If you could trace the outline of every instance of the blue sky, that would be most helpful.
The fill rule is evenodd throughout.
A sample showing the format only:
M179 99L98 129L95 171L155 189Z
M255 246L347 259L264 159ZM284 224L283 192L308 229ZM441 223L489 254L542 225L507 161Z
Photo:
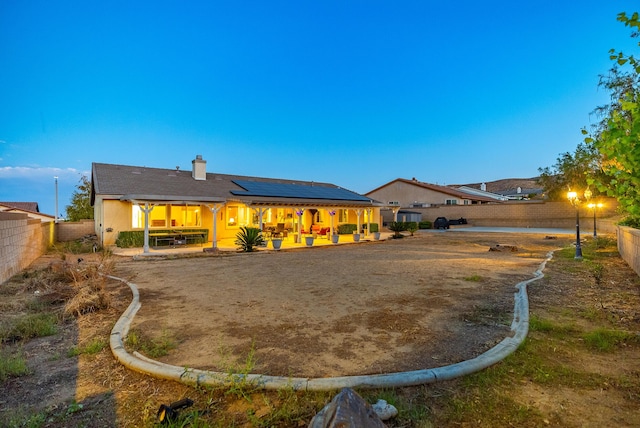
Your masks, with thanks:
M592 109L606 102L607 94L597 87L598 77L612 66L607 53L612 48L633 52L638 49L627 28L616 21L617 12L638 10L637 2L625 1L413 1L231 2L163 1L108 2L0 0L0 201L37 201L42 212L54 214L54 175L59 177L59 210L62 214L81 175L89 173L92 161L191 170L191 159L201 153L210 172L329 182L363 193L399 177L447 185L537 176L539 167L551 166L561 152L573 151L582 138L579 130L593 122Z

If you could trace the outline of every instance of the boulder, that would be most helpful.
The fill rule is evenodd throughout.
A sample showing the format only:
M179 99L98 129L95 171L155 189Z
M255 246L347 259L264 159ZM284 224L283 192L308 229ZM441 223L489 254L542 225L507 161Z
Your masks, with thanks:
M382 428L386 427L371 405L369 404L351 388L344 388L334 397L332 401L316 414L309 424L309 428Z
M516 252L519 250L518 249L516 245L506 244L495 244L489 248L489 251L505 251Z
M398 415L398 410L394 406L390 404L385 400L379 399L376 403L371 406L375 412L382 421L385 421L394 417Z

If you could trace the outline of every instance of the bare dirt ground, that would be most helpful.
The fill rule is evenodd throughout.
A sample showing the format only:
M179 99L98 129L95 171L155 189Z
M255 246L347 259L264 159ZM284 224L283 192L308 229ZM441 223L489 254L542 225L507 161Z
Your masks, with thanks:
M256 352L251 372L275 375L317 377L410 370L446 365L478 355L508 335L513 309L514 284L532 276L549 250L569 246L570 235L547 240L542 234L483 234L465 233L427 233L399 240L334 247L322 247L285 252L269 252L168 259L118 259L114 274L138 284L142 306L136 317L131 331L147 338L165 337L177 345L161 361L182 366L227 371L241 367L252 352ZM227 421L213 426L272 426L267 421L284 404L281 396L234 400L224 391L203 391L129 371L114 361L108 346L95 355L67 356L69 349L100 339L107 341L113 324L131 301L130 291L119 282L107 281L111 296L111 308L79 317L76 322L63 326L57 335L10 345L23 351L33 373L0 383L0 426L5 415L30 415L44 411L51 416L40 426L53 427L73 426L104 427L152 426L158 405L187 396L196 399L198 407L214 413L210 419ZM607 265L607 285L613 292L598 291L584 283L590 277L548 268L552 273L530 288L532 312L546 314L547 306L603 306L632 331L637 330L640 317L637 276L617 257ZM632 426L640 420L638 406L629 408L630 396L622 396L605 386L599 392L565 387L541 388L533 382L515 386L512 396L524 407L535 407L552 426L605 426L615 421L618 426ZM569 366L582 365L599 372L628 373L631 384L638 382L640 359L636 347L611 355L563 355ZM310 418L331 395L296 402L301 409L295 421L274 426L306 426ZM1 313L9 314L21 298L21 294L1 295ZM406 390L406 394L439 396L438 387ZM488 249L495 244L514 244L519 251L492 252ZM60 255L45 255L33 268L46 266ZM83 255L86 263L99 262L95 255ZM494 420L495 426L512 426ZM413 426L400 422L389 426Z
M285 252L272 252L194 259L126 261L118 263L115 275L128 279L139 287L142 306L131 327L153 337L169 335L180 345L161 361L175 365L223 371L244 360L253 348L256 359L254 372L280 376L319 377L382 373L434 367L461 361L483 352L508 335L513 305L514 284L531 277L549 250L558 246L558 241L545 240L543 236L464 236L432 232L425 236L365 244L317 248ZM498 243L515 245L519 251L494 252L488 249Z

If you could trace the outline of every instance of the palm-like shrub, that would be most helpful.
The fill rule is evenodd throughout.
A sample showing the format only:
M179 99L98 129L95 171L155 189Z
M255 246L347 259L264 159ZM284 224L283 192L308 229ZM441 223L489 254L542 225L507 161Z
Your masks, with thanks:
M404 222L392 222L388 225L388 229L394 232L393 238L399 238L403 237L401 234L402 231L406 231L407 229L407 224Z
M416 222L407 222L406 225L406 230L410 232L411 236L414 236L414 234L418 229L418 223Z
M256 228L248 227L241 227L239 231L236 236L235 244L238 245L238 249L244 252L253 252L255 247L264 245L266 241L265 240L260 229Z

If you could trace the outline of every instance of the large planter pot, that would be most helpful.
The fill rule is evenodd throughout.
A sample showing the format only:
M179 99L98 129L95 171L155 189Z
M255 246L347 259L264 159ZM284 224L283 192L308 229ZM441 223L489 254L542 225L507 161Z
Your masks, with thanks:
M334 234L331 236L332 242L332 243L337 244L339 241L339 236L338 234Z
M272 239L271 241L273 249L276 250L280 250L282 244L282 240L280 239Z
M314 237L312 236L309 236L305 237L306 246L310 247L313 246L314 241Z
M373 232L374 240L379 240L380 238L380 232Z
M358 233L354 233L353 236L353 241L355 242L359 242L360 238L360 234Z

